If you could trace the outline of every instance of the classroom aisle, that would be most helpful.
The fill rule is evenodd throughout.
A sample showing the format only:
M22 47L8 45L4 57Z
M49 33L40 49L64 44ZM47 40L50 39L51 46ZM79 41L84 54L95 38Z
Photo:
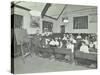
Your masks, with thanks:
M17 57L13 60L15 61L14 64L15 68L14 66L15 72L16 74L23 73L30 73L45 72L49 72L53 71L51 72L59 71L63 71L78 70L87 70L90 68L86 68L86 67L73 64L65 63L66 62L61 62L53 60L49 60L49 59L38 57L33 54L32 53L32 57L28 56L25 61L26 61L25 64L23 62L21 58L22 57Z

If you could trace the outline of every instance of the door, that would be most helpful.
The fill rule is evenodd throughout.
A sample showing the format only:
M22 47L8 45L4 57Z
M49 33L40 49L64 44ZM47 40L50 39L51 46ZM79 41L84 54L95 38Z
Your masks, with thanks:
M65 33L65 25L61 25L61 33Z

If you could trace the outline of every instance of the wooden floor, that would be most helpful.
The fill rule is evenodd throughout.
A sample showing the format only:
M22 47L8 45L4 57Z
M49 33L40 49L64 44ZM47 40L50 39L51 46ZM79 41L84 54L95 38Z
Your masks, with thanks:
M16 74L29 73L45 72L50 72L61 71L65 71L80 70L87 70L91 68L85 68L87 67L73 64L66 63L64 62L60 62L55 60L54 59L50 60L46 58L42 58L34 55L33 53L32 56L33 57L28 56L25 61L25 62L24 64L21 58L22 57L17 57L13 60L15 61L14 64L14 69Z

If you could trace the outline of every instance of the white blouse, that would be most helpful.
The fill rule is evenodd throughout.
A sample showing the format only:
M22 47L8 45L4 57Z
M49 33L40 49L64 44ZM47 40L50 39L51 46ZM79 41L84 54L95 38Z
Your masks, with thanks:
M50 44L51 45L55 45L55 41L54 40L50 41L49 45Z
M67 36L66 38L64 35L63 40L67 40Z
M57 41L55 41L55 45L59 46L59 42Z
M67 49L71 49L73 53L74 51L74 45L72 44L68 44L67 47Z
M86 45L80 47L80 51L84 52L85 53L89 53L89 49L88 46L84 46Z
M81 39L82 38L79 34L77 37L77 39Z

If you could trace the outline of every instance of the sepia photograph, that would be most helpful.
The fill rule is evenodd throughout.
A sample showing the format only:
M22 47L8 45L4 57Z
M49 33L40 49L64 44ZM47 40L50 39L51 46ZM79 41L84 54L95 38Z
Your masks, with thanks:
M98 18L97 8L99 7L95 6L85 5L81 5L53 3L34 2L28 1L12 1L11 4L11 52L11 73L15 74L34 73L52 72L67 71L87 70L97 69L98 67L98 62L97 58L98 54L98 36L97 31L98 25L97 16Z

